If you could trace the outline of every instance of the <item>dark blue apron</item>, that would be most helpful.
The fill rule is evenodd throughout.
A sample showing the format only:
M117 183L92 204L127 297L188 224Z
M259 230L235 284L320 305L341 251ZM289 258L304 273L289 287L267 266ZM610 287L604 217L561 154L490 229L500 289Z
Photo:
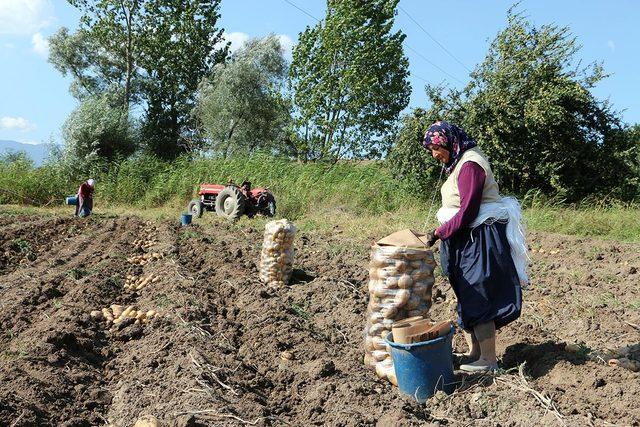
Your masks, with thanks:
M448 277L458 300L459 323L464 330L471 330L474 326L493 320L497 329L519 318L521 312L522 296L518 276L510 252L510 247L506 235L506 222L495 222L491 224L483 224L474 228L464 228L440 244L442 272Z

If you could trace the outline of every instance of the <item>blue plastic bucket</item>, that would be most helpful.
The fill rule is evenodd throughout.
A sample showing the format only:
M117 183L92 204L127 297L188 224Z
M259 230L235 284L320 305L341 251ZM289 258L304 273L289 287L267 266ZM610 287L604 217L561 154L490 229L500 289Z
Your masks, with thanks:
M65 202L68 205L72 205L77 206L78 204L78 200L77 196L67 196Z
M185 226L191 224L192 220L192 215L190 214L182 214L181 217L181 225Z
M454 326L446 336L424 342L409 344L398 344L393 342L393 337L391 331L387 336L386 340L390 347L399 390L403 393L413 398L420 403L424 402L438 390L442 390L450 394L454 389L454 382L452 348L452 340L455 330Z

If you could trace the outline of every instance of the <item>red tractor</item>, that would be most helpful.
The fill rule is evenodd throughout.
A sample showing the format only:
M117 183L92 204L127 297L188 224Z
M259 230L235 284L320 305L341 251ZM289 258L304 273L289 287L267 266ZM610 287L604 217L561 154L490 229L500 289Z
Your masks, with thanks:
M261 214L271 217L275 216L276 206L275 198L272 193L266 188L259 188L251 189L251 182L245 181L239 186L231 181L228 185L208 184L201 184L199 192L200 198L191 201L188 206L188 212L195 217L201 217L204 210L215 210L216 214L220 216L232 219L237 219L244 214L250 217Z

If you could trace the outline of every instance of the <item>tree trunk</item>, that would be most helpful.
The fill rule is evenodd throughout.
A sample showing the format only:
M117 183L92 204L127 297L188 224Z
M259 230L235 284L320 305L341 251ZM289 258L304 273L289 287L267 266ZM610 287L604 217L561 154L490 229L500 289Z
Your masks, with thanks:
M124 0L121 0L120 3L123 14L125 18L127 29L126 58L126 72L124 94L124 107L128 113L131 96L131 83L133 72L133 33L132 24L133 16L138 6L138 0L134 0L130 8L126 7Z

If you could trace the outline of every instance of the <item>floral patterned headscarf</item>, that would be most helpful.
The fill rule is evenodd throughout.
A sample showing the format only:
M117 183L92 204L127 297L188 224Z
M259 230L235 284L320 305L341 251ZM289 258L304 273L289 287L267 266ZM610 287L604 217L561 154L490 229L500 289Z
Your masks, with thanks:
M470 139L466 133L460 128L445 121L437 121L429 127L424 137L423 146L427 149L432 145L437 145L446 148L450 154L449 162L445 166L446 173L450 175L453 170L465 151L478 145L474 140Z

